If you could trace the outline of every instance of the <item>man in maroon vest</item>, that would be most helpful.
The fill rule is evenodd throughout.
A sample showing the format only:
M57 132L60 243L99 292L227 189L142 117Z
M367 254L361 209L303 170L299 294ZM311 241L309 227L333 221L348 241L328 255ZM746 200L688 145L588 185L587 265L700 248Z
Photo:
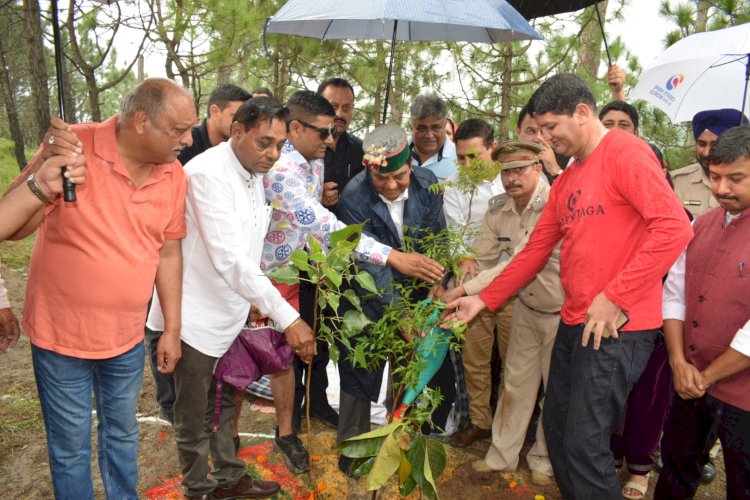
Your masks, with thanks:
M692 498L700 481L702 465L706 462L711 444L709 436L712 427L716 428L723 448L728 499L750 498L750 320L750 302L748 295L750 252L750 126L740 126L728 130L719 136L709 156L709 178L712 192L721 205L696 220L694 226L695 237L673 267L665 284L663 304L664 332L677 393L666 425L662 442L663 469L656 487L654 499Z

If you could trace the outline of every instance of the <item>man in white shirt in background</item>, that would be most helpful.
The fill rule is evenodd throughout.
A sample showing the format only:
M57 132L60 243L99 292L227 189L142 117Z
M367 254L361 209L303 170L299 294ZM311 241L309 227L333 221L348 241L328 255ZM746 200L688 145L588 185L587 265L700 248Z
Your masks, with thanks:
M274 321L278 329L284 332L288 344L306 361L315 354L315 343L310 327L300 319L295 309L285 301L260 268L263 238L269 226L271 210L264 199L263 176L274 164L286 139L287 110L270 98L258 97L248 101L239 108L231 124L231 139L193 158L184 168L188 176L187 219L187 235L182 243L184 261L182 302L183 306L181 342L182 358L174 372L177 396L174 411L176 439L187 498L262 498L274 495L280 490L276 482L254 480L245 473L245 463L236 457L231 431L234 402L233 390L224 392L217 433L206 432L205 418L213 411L216 385L212 375L215 363L229 348L245 323L252 305ZM156 295L148 323L149 328L160 331L160 308ZM272 386L275 378L290 374L289 370L272 376ZM212 456L213 469L208 465L209 448ZM279 392L291 395L291 390Z
M472 190L467 192L462 191L459 186L459 179L462 169L471 169L471 162L478 159L485 164L492 164L491 152L495 147L494 132L490 124L481 119L471 118L461 123L454 135L456 153L459 169L446 179L443 200L443 208L447 225L459 234L464 234L465 249L470 250L486 213L490 199L505 192L497 169ZM449 354L453 363L457 385L457 393L454 422L459 430L463 428L469 416L469 404L461 351L450 350ZM468 277L475 277L478 271L475 264ZM464 278L458 278L461 283Z

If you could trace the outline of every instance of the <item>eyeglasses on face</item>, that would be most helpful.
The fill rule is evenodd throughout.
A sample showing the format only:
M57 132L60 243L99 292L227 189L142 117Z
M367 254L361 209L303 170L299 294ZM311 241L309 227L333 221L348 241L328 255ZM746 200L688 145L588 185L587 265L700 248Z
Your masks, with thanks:
M314 129L319 135L321 141L325 141L330 135L337 135L337 126L333 125L327 128L317 127L307 122L300 120L295 120L306 128Z

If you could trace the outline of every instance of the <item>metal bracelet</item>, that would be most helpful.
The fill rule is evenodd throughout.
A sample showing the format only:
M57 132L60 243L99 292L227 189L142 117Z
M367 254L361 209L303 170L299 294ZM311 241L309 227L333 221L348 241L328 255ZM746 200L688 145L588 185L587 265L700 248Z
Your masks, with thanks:
M44 203L48 203L52 201L42 190L38 184L35 179L35 173L32 173L27 179L27 184L30 189L34 195L38 198Z

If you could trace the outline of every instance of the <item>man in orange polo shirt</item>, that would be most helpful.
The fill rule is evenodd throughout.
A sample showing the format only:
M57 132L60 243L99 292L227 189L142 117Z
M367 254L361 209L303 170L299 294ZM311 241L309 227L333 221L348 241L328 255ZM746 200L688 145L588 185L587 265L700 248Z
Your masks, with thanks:
M21 175L24 180L50 156L67 150L86 154L87 182L77 188L77 203L65 203L57 196L36 213L15 237L21 237L39 227L32 256L22 324L31 341L35 375L47 434L50 469L56 498L94 499L91 471L91 392L95 395L98 421L99 465L107 498L137 499L138 425L136 419L136 406L144 369L143 324L154 281L162 302L166 325L158 350L161 371L171 372L180 356L182 258L180 241L185 235L186 176L176 158L181 150L192 143L191 130L197 119L191 96L180 86L167 79L147 79L127 95L121 103L120 114L100 123L69 126L58 121L49 129L42 147Z

